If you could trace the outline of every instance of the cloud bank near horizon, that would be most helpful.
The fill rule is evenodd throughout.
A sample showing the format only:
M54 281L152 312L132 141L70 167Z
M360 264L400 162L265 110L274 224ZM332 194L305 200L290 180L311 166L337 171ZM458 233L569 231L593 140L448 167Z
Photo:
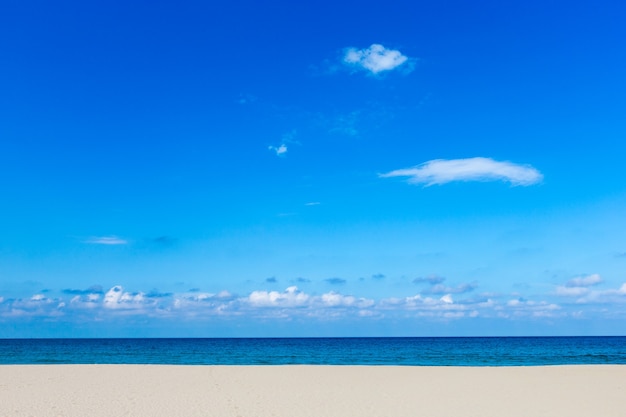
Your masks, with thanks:
M89 320L104 321L130 316L171 320L202 321L222 318L289 320L297 318L322 321L331 320L420 318L438 321L442 320L483 318L511 320L558 319L582 319L586 317L615 317L616 312L623 317L626 313L623 308L607 314L606 305L626 306L626 282L619 287L600 290L590 289L603 282L597 273L571 280L555 288L554 292L527 298L517 294L474 294L476 283L447 287L436 282L432 288L400 297L384 297L377 299L348 294L333 290L321 293L306 292L293 285L281 291L255 290L245 295L237 295L227 291L213 293L194 290L178 293L162 293L155 290L130 292L120 285L116 285L105 291L98 285L84 290L64 289L58 297L47 293L38 293L26 298L9 298L0 296L0 322L6 323L38 319L57 321Z

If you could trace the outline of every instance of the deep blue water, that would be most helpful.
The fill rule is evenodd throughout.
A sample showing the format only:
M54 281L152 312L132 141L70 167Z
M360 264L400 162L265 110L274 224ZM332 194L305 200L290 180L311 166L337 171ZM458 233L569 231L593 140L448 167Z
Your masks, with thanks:
M437 338L421 337L417 338L305 338L157 339L0 339L0 364L174 364L197 365L270 365L296 364L365 365L458 366L518 366L576 364L626 364L626 337L481 337Z

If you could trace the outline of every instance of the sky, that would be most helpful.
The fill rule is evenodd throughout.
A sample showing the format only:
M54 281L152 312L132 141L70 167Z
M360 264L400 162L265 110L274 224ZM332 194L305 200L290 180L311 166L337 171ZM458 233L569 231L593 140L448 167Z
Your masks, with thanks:
M621 1L390 1L386 2L274 1L57 1L6 0L0 10L0 337L222 337L626 335L626 174L626 4Z

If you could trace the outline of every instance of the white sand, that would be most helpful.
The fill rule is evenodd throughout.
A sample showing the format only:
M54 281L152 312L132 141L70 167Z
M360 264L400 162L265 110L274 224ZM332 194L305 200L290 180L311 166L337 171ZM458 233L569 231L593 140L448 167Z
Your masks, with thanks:
M544 416L581 417L626 417L626 366L580 366L475 368L467 367L260 366L56 365L42 365L36 366L0 365L0 417L20 416L46 417L51 416L101 417L121 416L144 417L175 416L258 417L280 416L289 417L311 416L364 417L418 416L431 417L540 417Z

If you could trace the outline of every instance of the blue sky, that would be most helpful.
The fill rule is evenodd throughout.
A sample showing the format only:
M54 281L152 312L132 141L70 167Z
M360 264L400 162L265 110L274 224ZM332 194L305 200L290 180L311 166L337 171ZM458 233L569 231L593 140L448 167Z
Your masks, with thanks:
M330 2L83 2L6 1L0 15L0 337L137 336L376 336L624 334L626 330L626 149L625 5L619 1L477 2L448 1L341 4Z

